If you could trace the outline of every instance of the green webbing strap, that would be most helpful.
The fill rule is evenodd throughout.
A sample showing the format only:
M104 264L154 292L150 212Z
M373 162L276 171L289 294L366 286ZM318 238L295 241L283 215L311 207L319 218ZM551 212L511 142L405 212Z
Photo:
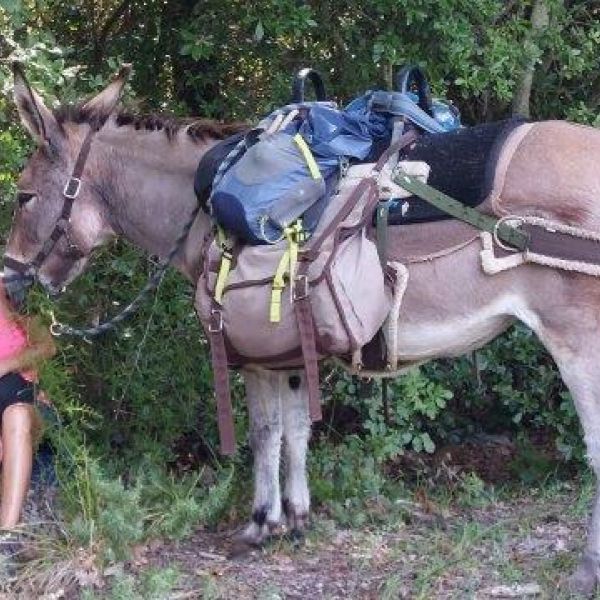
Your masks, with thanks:
M483 214L477 210L467 206L439 191L418 179L407 174L399 168L392 176L395 183L413 194L421 198L442 211L479 229L496 235L502 242L519 250L526 250L529 240L529 235L496 218Z

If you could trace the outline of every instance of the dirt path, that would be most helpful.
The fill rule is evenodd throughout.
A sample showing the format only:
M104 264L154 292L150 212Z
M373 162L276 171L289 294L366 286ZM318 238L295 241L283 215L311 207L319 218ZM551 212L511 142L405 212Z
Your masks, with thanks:
M566 481L549 474L545 484L527 486L510 481L511 446L494 442L453 451L447 463L447 450L432 458L424 471L422 462L396 465L402 472L429 473L426 479L395 500L373 499L356 514L357 508L344 509L342 517L360 516L361 528L343 528L322 509L313 516L313 524L301 545L282 536L242 556L230 558L236 528L217 531L201 529L181 542L158 540L135 547L132 560L99 569L92 552L75 553L65 562L61 581L34 594L0 594L0 600L58 599L111 600L183 600L188 598L210 600L383 600L402 599L421 600L522 598L561 600L570 597L559 590L560 581L572 571L582 547L593 488L591 475Z
M582 491L567 483L554 488L521 490L510 498L462 498L463 506L436 506L431 500L424 511L422 503L402 502L393 522L352 530L338 528L331 520L317 516L304 544L298 547L286 539L274 540L265 548L233 560L228 559L233 532L211 533L203 530L181 543L154 544L140 551L137 560L128 565L128 572L137 574L149 568L175 568L179 571L178 584L168 598L249 599L265 600L286 599L385 599L400 598L423 599L521 597L557 599L567 597L558 590L558 582L573 566L582 543L589 491L589 485Z

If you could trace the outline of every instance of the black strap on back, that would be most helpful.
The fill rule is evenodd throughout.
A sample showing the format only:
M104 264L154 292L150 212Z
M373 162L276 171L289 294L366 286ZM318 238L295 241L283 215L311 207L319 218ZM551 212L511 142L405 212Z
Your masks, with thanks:
M416 91L418 96L418 106L430 116L433 116L432 101L430 86L423 71L419 66L413 65L407 65L400 70L396 75L395 80L395 89L402 93L406 93L412 91L413 86L416 87Z

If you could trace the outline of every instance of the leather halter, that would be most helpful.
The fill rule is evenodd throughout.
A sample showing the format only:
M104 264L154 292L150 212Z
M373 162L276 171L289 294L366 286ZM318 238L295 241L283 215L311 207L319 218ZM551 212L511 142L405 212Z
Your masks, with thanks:
M49 237L31 262L23 262L8 256L4 256L4 265L20 274L21 279L33 279L58 242L64 236L68 240L70 250L76 258L83 258L85 255L78 246L71 241L69 233L70 218L74 202L80 192L82 182L81 178L90 150L93 136L96 130L92 128L88 132L80 148L72 173L63 190L64 203L60 214ZM9 279L16 279L16 276Z

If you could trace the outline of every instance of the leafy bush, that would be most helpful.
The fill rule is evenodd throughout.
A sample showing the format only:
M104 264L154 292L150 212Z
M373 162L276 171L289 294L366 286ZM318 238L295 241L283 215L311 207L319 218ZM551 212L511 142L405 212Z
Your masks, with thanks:
M361 510L374 499L398 495L397 482L389 480L389 463L407 451L432 453L438 443L456 443L479 432L519 434L521 453L513 465L514 474L523 480L549 473L551 459L536 452L522 434L523 430L534 436L537 431L554 440L556 448L565 461L583 462L584 452L579 422L571 399L549 355L529 330L522 326L516 326L471 357L433 362L410 372L388 385L388 418L383 403L380 383L371 382L363 393L360 382L341 372L331 379L329 404L333 407L326 428L321 428L311 458L311 483L315 499L327 504L340 519L344 510L354 507L356 511L350 518L365 518Z

